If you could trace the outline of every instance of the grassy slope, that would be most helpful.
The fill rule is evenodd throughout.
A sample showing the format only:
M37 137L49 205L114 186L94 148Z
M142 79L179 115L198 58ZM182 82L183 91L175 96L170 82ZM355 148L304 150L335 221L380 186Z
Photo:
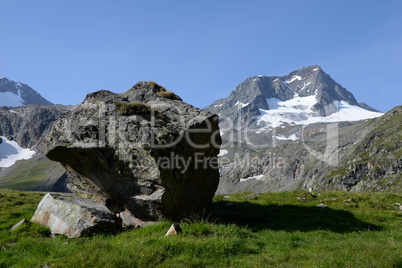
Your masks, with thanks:
M397 160L402 158L402 106L397 106L383 116L368 121L359 125L348 127L351 133L362 132L365 130L370 130L362 140L348 150L348 156L340 162L341 167L337 169L331 170L327 177L331 178L337 175L341 176L354 172L345 168L346 166L362 164L367 165L369 162L374 168L375 172L373 171L368 175L374 179L381 178L377 183L377 187L368 191L385 191L400 192L402 188L401 171L396 168L397 164ZM384 176L386 172L385 167L389 166L393 161L395 172ZM350 139L350 133L345 135ZM367 177L362 179L367 179Z
M6 189L26 191L31 191L42 185L45 185L49 176L48 173L56 168L58 164L47 159L43 157L35 157L27 161L20 161L15 164L15 166L11 167L12 171L0 177L0 189ZM48 187L50 189L56 181L52 181Z
M0 190L0 267L40 267L44 265L52 267L238 267L402 267L402 213L394 203L402 203L402 195L385 193L362 194L339 192L326 192L315 198L303 191L254 195L234 194L229 197L217 196L214 203L215 213L206 220L193 220L180 224L185 232L181 235L165 237L164 234L172 223L166 221L147 227L115 235L99 235L87 238L69 239L64 237L50 238L46 229L35 224L28 223L15 231L9 231L10 227L23 218L30 219L42 195L37 193L26 193ZM321 202L327 204L330 209L320 209L315 206ZM306 196L306 202L297 199Z

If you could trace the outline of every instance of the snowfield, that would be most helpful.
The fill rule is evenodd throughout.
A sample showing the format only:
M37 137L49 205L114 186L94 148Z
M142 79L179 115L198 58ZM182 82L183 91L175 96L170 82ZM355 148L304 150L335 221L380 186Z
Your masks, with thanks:
M8 140L8 139L2 136L0 136L1 140L2 138L2 142L0 145L0 168L4 168L9 167L15 164L17 162L15 161L23 160L27 160L34 156L36 152L29 149L25 149L19 146L18 142Z
M245 182L251 180L262 180L264 177L264 175L256 175L258 176L254 176L246 178L242 178L238 181L242 182Z
M321 117L313 116L312 106L317 103L315 96L301 97L296 96L296 97L288 101L284 101L274 98L267 99L268 104L270 109L268 110L260 109L261 116L257 119L257 123L261 128L262 130L267 129L270 127L280 127L288 124L291 125L303 125L322 122L326 123L348 121L356 121L374 118L384 115L382 113L374 112L366 110L360 107L351 105L344 101L334 101L334 104L338 111L326 117Z
M0 106L16 107L21 106L23 105L23 101L20 95L19 94L15 94L11 92L0 92Z

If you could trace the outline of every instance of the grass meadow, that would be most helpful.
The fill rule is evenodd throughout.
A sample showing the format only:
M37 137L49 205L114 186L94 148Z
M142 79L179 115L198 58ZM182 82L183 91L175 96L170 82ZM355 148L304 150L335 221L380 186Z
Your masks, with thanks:
M259 194L236 194L215 196L212 214L206 217L186 219L180 224L183 230L182 234L164 237L172 222L163 221L151 226L131 230L117 234L101 234L90 237L71 239L61 236L52 238L47 228L29 222L13 231L9 229L22 219L30 219L44 194L6 190L0 190L0 267L247 267L402 267L402 212L395 203L402 203L402 194L378 193L322 192L314 197L305 191ZM317 208L320 203L326 204L328 208Z

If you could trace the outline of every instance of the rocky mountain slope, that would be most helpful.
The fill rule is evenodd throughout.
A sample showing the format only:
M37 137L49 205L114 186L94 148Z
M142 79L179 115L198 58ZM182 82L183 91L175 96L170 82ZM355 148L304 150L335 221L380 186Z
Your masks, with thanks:
M63 185L61 186L57 182L61 177L65 180L65 171L60 164L50 161L42 153L42 146L41 141L43 136L54 121L71 108L71 106L55 105L45 99L28 85L15 82L4 77L0 77L0 111L0 188L20 189L29 190L51 190L55 187L59 190L65 189Z
M397 192L402 190L402 106L398 106L381 117L357 124L349 123L321 124L311 124L300 129L301 139L297 141L289 141L270 148L254 151L244 145L226 149L227 153L221 156L221 180L218 193L227 193L243 191L262 192L313 188L319 190L342 190L359 192L364 191L392 191Z
M47 106L35 105L25 105L27 106L15 107L0 107L0 136L3 136L18 143L22 148L38 148L38 143L42 135L49 125L57 119L62 114L70 109L70 106L56 105Z
M0 107L0 138L2 142L0 145L0 188L4 188L20 190L42 190L65 191L65 171L59 163L53 162L46 158L42 153L42 138L47 133L49 128L60 116L71 108L70 106L54 105L49 106L33 105L28 105L19 107Z
M37 92L27 85L22 83L13 81L1 76L0 77L0 106L4 106L13 107L32 104L45 105L51 105L53 104L44 98Z
M353 95L334 80L318 66L303 67L282 77L274 76L256 76L248 78L233 91L228 98L218 100L204 109L220 114L220 126L223 143L220 154L221 162L221 181L218 191L222 193L240 191L278 191L314 187L322 189L340 189L352 191L373 190L383 190L388 187L379 187L383 178L389 177L393 180L400 175L399 171L395 173L382 171L382 175L364 172L348 172L344 165L349 165L351 160L343 161L347 157L351 158L355 154L353 145L375 130L374 123L361 124L368 119L376 118L380 119L383 114L364 103L359 103ZM397 139L397 132L390 131L390 135ZM371 163L371 159L366 159L371 167L376 164ZM330 175L329 171L336 172Z

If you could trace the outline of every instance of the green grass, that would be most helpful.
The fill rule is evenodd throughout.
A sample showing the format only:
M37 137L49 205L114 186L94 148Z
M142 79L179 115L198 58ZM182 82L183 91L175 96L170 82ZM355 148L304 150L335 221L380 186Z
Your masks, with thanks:
M16 164L15 171L0 178L0 189L23 190L32 190L46 182L47 177L45 173L53 166L55 166L55 163L51 161L37 161L33 162L27 161L21 161Z
M148 81L148 84L151 89L155 89L160 92L166 91L166 88L153 81Z
M144 103L138 102L134 102L132 103L127 104L125 103L115 103L116 108L117 106L118 115L123 115L125 116L137 114L143 115L141 114L150 114L152 107Z
M214 202L214 213L205 219L189 219L180 224L184 234L165 237L165 233L172 223L165 220L154 225L114 235L102 234L86 238L68 239L62 236L50 238L46 228L30 223L10 232L9 228L23 218L30 219L42 195L35 193L26 193L2 190L0 194L0 267L100 267L402 267L402 213L394 203L402 203L402 194L381 193L359 194L343 192L326 192L314 198L304 191L263 194L232 194L228 197L216 196ZM322 202L328 205L329 209L320 209L315 206ZM308 201L301 201L299 197L305 197Z
M157 93L157 96L163 98L165 98L173 100L183 100L180 97L173 92L171 91L161 91Z

